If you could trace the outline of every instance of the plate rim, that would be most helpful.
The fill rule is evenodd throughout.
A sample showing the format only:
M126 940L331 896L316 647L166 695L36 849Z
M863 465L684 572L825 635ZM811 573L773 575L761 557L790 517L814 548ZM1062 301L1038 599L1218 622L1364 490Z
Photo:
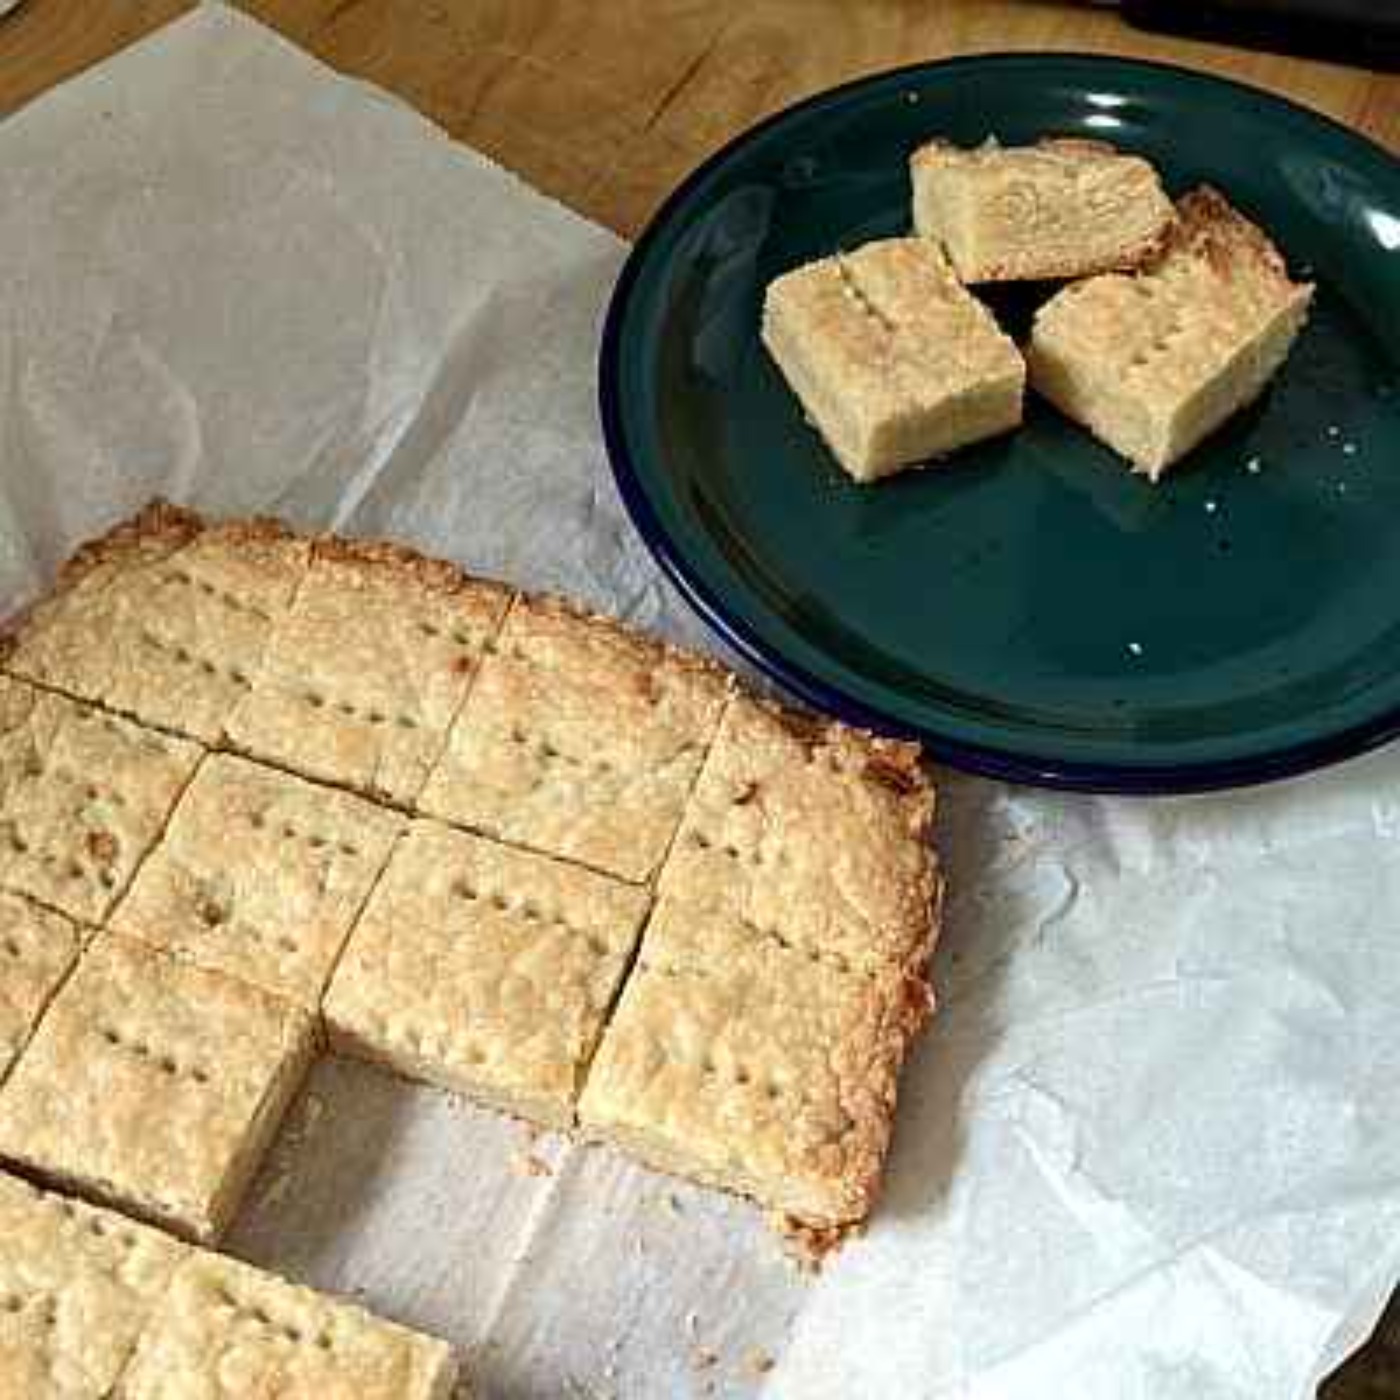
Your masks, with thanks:
M818 676L757 634L756 628L732 612L690 564L660 520L644 486L626 438L621 405L620 360L624 321L652 246L697 188L739 151L777 125L841 97L902 78L981 66L1024 66L1067 60L1095 67L1137 68L1270 101L1365 147L1387 164L1400 167L1400 159L1373 137L1320 110L1281 93L1220 74L1161 60L1082 50L994 50L914 62L863 75L803 97L743 129L702 160L660 202L633 243L609 296L597 358L597 403L609 465L622 502L649 553L706 626L761 673L820 712L879 734L919 742L928 757L960 770L1005 781L1054 789L1108 794L1158 796L1227 790L1278 781L1323 768L1376 749L1400 736L1400 704L1348 727L1242 757L1142 764L1047 758L1015 748L956 738L894 720Z

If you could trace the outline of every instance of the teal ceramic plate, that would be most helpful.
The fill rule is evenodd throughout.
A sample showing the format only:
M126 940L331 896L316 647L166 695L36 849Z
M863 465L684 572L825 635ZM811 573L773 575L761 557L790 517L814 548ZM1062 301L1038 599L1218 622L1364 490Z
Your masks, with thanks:
M1179 791L1261 781L1336 760L1400 733L1400 163L1328 119L1246 86L1161 65L1075 55L997 55L930 64L863 80L799 105L747 133L703 166L669 199L635 249L615 292L601 352L601 411L617 478L634 520L661 563L712 625L760 667L817 707L888 732L917 736L946 762L1019 780L1100 790ZM846 481L804 418L757 338L762 290L775 275L811 258L908 229L907 153L934 134L967 145L992 134L1013 144L1055 133L1105 137L1154 161L1174 194L1209 180L1273 234L1294 270L1317 281L1313 317L1275 386L1155 488L1034 398L1022 431L928 469L864 489ZM995 301L1008 328L1025 327L1036 296L1023 287Z

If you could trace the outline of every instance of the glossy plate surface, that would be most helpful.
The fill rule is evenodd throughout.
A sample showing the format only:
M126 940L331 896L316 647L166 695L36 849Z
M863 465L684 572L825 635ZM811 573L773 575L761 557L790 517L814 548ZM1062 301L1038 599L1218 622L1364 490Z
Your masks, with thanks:
M633 518L661 563L718 631L791 690L841 717L921 738L943 761L1020 780L1101 790L1178 791L1260 781L1339 759L1400 733L1400 162L1329 120L1253 89L1162 65L1074 55L998 55L931 64L864 80L795 107L739 138L680 187L639 242L616 289L600 358L602 411L616 475ZM1312 318L1275 387L1154 488L1034 397L1021 432L871 488L849 483L810 428L757 339L763 287L799 262L908 229L907 153L932 135L972 144L992 134L1011 144L1055 133L1105 137L1154 161L1173 195L1209 180L1272 233L1293 269L1318 283ZM993 298L1005 327L1019 334L1043 289L1009 288Z

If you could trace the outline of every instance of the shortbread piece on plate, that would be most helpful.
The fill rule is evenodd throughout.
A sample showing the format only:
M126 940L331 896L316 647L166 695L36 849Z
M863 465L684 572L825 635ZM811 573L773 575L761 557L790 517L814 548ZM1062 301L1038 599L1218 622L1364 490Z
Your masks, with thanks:
M522 599L516 603L453 728L447 749L420 797L421 810L494 837L569 858L636 882L650 877L670 842L724 704L728 684L718 668L552 599Z
M1037 313L1029 354L1033 388L1154 479L1240 409L1258 397L1281 366L1306 319L1313 287L1291 281L1281 256L1264 233L1207 186L1181 200L1178 219L1160 255L1133 276L1104 275L1067 287Z
M449 1400L458 1370L446 1343L383 1320L354 1305L287 1282L234 1259L195 1251L182 1261L116 1393L115 1400L212 1400L216 1397L265 1397L274 1400Z
M233 747L308 777L342 785L404 806L412 803L443 745L449 726L467 692L479 659L501 621L511 594L500 586L467 578L455 567L388 544L325 538L315 542L311 566L291 608L274 631L260 674L227 726Z
M943 254L927 239L907 238L878 241L802 266L777 278L767 289L761 337L799 401L845 470L856 480L866 483L1016 427L1021 421L1025 367L1016 346L998 328L990 312L962 287Z
M0 1157L47 1180L129 1212L198 1242L212 1242L222 1234L310 1061L314 1042L310 1017L292 1004L221 974L175 961L157 950L106 933L95 940L52 1002L0 1093Z
M21 628L7 667L15 673L132 716L140 721L213 743L220 738L225 720L253 682L274 620L285 610L305 567L309 544L271 521L253 520L208 526L191 512L158 503L78 552L61 571L56 590L36 606Z
M200 767L172 816L167 830L110 920L112 928L300 1002L315 1012L336 960L405 819L349 793L323 787L230 755L212 755Z
M571 1124L580 1081L635 945L649 899L645 891L598 873L422 821L402 841L348 944L323 1008L332 1046L551 1127Z
M0 893L0 1084L27 1042L40 1015L75 963L82 942L77 927L64 916L12 894Z
M0 885L30 896L81 921L99 923L128 884L139 862L155 843L201 752L196 744L150 730L97 709L7 677L0 677Z
M939 883L929 839L935 792L919 767L917 746L873 737L840 725L801 717L740 696L728 708L659 881L659 892L696 908L724 914L831 964L869 971L888 966L921 970L932 950Z
M834 1228L860 1221L873 1205L890 1136L899 1069L930 1004L925 982L888 967L872 973L852 970L844 959L797 948L723 913L698 911L674 899L663 899L647 928L640 957L596 1056L579 1109L585 1132L616 1144L656 1168L742 1194L815 1228Z
M161 1233L104 1210L41 1191L17 1178L0 1175L0 1396L7 1400L107 1400L135 1349L139 1335L162 1298L186 1247Z
M1134 268L1155 252L1173 220L1173 208L1152 165L1103 141L1053 137L1028 146L1004 147L992 140L970 150L936 139L917 149L910 160L914 223L919 234L945 249L959 277L966 283L1073 278L1109 270Z

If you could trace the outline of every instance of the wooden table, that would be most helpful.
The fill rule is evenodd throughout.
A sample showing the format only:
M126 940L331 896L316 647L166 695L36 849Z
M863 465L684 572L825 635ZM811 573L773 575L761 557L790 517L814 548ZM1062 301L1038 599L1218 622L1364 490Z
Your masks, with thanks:
M892 65L954 54L999 49L1081 49L1154 57L1229 74L1308 103L1400 151L1400 77L1139 34L1107 12L1040 0L247 0L245 8L333 65L388 88L550 194L625 235L634 234L669 187L719 143L766 113L832 84ZM0 24L0 111L7 111L188 9L190 0L30 0ZM1393 1305L1375 1340L1326 1386L1326 1400L1400 1400L1400 1304Z

